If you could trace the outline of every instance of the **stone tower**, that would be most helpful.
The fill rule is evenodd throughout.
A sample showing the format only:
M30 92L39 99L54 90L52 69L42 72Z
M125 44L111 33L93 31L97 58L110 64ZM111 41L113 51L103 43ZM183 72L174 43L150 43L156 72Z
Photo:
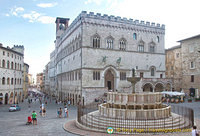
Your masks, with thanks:
M20 53L24 55L24 46L22 45L14 45L12 48L13 50Z
M63 32L67 29L69 20L69 18L63 18L57 17L56 20L55 24L56 22L56 39L59 39Z

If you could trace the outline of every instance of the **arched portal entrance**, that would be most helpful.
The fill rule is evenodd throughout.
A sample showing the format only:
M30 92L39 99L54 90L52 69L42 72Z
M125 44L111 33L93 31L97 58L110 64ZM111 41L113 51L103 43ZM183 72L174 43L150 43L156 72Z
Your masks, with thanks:
M105 87L109 88L107 89L110 90L114 91L114 75L112 71L110 70L112 69L110 69L106 71L105 76Z
M146 83L143 87L143 92L153 92L153 87L150 83Z
M164 91L164 87L162 83L157 83L155 86L155 92L160 92Z

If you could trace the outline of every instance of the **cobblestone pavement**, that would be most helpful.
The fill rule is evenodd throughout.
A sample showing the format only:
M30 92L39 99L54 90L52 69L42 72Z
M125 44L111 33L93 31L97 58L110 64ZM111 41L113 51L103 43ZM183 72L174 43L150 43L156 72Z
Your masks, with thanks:
M13 112L8 112L9 106L11 105L0 105L0 136L78 136L67 132L63 129L64 122L65 123L76 118L77 112L76 114L77 110L76 107L72 106L69 107L69 117L67 118L58 118L57 115L57 109L61 106L63 109L63 105L58 105L52 102L51 104L47 104L46 109L47 112L46 117L41 117L39 113L40 107L39 109L39 105L40 105L38 101L36 102L31 103L31 111L28 111L28 105L27 101L24 102L19 104L21 108L21 111ZM30 115L33 110L35 110L37 114L38 118L38 124L36 125L25 125L27 121L27 117Z
M48 103L46 108L47 112L46 117L41 117L39 114L39 102L33 102L31 105L31 110L29 113L28 108L28 103L25 101L24 103L20 103L21 111L13 112L8 112L8 109L10 105L0 105L0 136L55 136L53 135L62 136L78 136L80 135L73 134L68 132L63 129L63 125L66 123L76 119L77 112L77 108L74 106L70 106L69 111L69 118L58 118L57 115L57 109L61 106L63 109L63 105L58 105L54 103L56 102ZM184 102L186 103L176 104L177 105L185 106L194 109L194 112L196 124L198 129L200 129L200 102L196 102L190 103ZM34 125L25 125L27 121L27 117L28 117L34 109L37 112L38 116L38 125L32 126ZM169 133L167 134L138 134L141 136L157 135L168 136L172 135L177 136L189 136L192 134L190 133L181 133L183 134L177 133ZM89 132L85 132L88 136L92 134L92 136L98 136L98 133L87 131ZM81 136L83 131L76 128L70 127L73 129L78 129L76 130ZM101 135L105 135L106 136L106 134L99 134Z

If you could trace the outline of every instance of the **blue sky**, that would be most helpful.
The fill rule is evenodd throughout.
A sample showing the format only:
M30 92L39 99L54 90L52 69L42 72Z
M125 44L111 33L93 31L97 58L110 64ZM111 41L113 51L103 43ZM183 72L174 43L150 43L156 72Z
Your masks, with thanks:
M76 18L81 11L85 11L124 17L158 23L166 25L165 44L165 49L180 44L175 42L176 41L199 34L200 32L200 20L199 16L200 10L199 6L200 4L200 0L130 0L0 0L0 42L3 46L24 45L25 49L25 54L24 58L25 62L30 65L30 73L34 75L38 73L43 71L45 65L49 62L50 54L54 50L55 30L55 21L56 17L63 17L70 18L70 23Z

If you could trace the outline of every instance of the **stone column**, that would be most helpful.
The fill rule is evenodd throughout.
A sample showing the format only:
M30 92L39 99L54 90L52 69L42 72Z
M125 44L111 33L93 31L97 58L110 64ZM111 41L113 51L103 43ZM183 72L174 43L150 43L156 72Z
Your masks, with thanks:
M199 93L198 89L195 89L195 94L196 98L199 98Z

